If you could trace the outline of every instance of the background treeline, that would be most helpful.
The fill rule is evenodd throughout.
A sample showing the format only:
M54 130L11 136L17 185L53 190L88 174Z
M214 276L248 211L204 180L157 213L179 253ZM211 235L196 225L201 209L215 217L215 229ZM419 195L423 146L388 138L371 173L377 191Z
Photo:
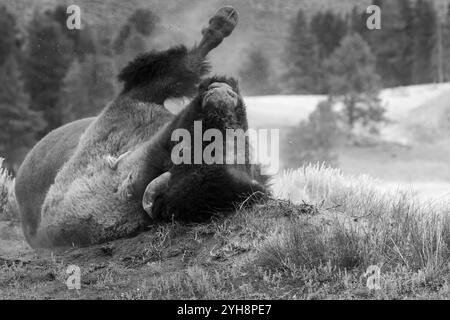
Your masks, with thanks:
M66 6L58 6L51 10L34 11L32 18L25 30L20 31L15 17L4 6L0 10L0 155L6 158L8 168L14 172L29 149L33 144L50 131L68 122L85 117L94 116L117 94L119 88L116 82L116 75L125 63L140 53L149 49L150 40L160 19L149 9L138 9L130 16L125 24L113 30L110 26L90 25L83 21L83 30L69 30L66 25Z
M250 53L249 65L242 69L242 78L247 79L259 79L255 86L248 80L247 93L256 95L277 93L294 94L327 94L331 92L327 82L328 70L326 66L328 58L333 54L346 36L359 35L369 47L376 60L376 72L380 77L382 87L390 87L426 83L450 81L450 10L438 13L433 1L427 0L374 0L373 3L381 8L381 16L382 26L381 30L369 30L366 25L368 16L364 6L355 6L350 13L337 13L330 10L309 15L301 8L291 23L288 36L286 40L283 59L284 69L277 81L271 78L270 63L261 68L262 62L267 60L262 51L257 49ZM270 84L275 82L277 86Z
M359 6L345 13L334 11L311 12L300 9L293 18L282 42L282 63L277 62L256 44L241 61L237 61L243 92L247 95L290 94L326 94L330 99L310 118L318 125L303 124L306 128L297 128L302 138L299 144L309 146L312 155L318 150L306 137L315 138L318 131L323 132L323 124L332 131L344 126L348 132L363 127L366 131L377 132L376 124L384 119L378 96L379 90L383 87L445 81L450 81L450 14L437 11L432 0L379 0L373 2L382 8L382 30L367 30L365 7ZM31 146L51 130L73 120L96 115L118 93L119 87L115 77L121 67L139 53L156 47L161 22L158 16L150 9L136 9L120 26L82 20L82 30L69 30L66 26L66 5L45 10L35 10L25 27L19 25L15 16L5 8L0 9L0 155L6 158L10 170L14 172ZM334 113L336 102L343 106L338 113ZM332 136L326 133L321 139Z
M450 2L445 12L437 12L434 1L420 0L377 0L372 3L381 7L381 30L369 30L366 24L369 14L359 6L346 13L337 13L330 10L316 13L309 16L301 8L291 23L284 49L283 67L276 81L273 80L270 63L261 63L267 60L261 50L255 50L248 66L242 70L241 78L248 80L243 83L247 93L256 95L271 94L320 94L328 97L327 101L320 103L311 115L294 128L287 129L281 143L281 157L284 167L297 168L306 163L323 162L337 167L339 163L336 150L345 145L369 146L380 142L379 129L389 120L384 117L385 110L379 98L381 88L450 81Z

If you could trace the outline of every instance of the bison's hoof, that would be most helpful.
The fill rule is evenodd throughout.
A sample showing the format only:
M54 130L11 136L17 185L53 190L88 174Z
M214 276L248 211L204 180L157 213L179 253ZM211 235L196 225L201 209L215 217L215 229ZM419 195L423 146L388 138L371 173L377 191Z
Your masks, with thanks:
M199 49L202 56L206 56L210 51L216 47L222 42L224 38L229 36L237 25L239 17L238 16L238 12L233 8L228 6L220 9L218 11L209 21L209 26L203 29L202 32L203 38L199 45Z
M238 23L239 18L239 14L232 6L226 6L219 9L214 16L210 19L208 28L203 29L201 33L206 34L208 31L208 29L220 33L222 38L227 37L230 35Z
M169 181L171 176L170 172L166 172L156 178L149 183L144 193L142 201L142 206L149 216L153 219L155 218L152 210L154 202L158 194L160 194L166 191L168 187Z

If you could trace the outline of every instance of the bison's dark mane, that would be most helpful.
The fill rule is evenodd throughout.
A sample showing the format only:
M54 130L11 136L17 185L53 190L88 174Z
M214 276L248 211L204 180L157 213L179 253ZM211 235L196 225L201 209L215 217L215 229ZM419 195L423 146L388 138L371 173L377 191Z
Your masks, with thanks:
M191 54L196 51L195 47L190 53L185 46L176 46L166 51L160 52L153 51L140 55L122 69L118 77L120 81L124 83L123 94L135 89L145 90L146 96L162 103L167 97L174 97L191 96L195 94L197 90L196 86L200 81L202 76L209 72L210 68L210 64L203 58L199 55Z

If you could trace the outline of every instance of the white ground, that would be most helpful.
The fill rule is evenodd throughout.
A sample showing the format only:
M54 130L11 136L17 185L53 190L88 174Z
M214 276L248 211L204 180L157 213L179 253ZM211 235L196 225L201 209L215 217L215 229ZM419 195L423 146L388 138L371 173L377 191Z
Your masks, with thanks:
M417 142L411 130L411 126L419 125L427 134L427 127L431 133L437 122L441 120L443 110L450 109L450 83L402 87L383 90L380 96L383 104L386 109L386 115L391 122L382 129L382 136L383 140L398 142L408 147L403 149L389 150L377 148L363 148L340 151L340 166L344 173L355 174L366 173L383 181L387 188L402 188L415 191L421 199L436 201L450 201L450 137L442 137L445 142L430 145L423 142ZM320 101L325 100L326 96L272 96L246 97L250 128L284 128L296 125L302 120L306 119Z

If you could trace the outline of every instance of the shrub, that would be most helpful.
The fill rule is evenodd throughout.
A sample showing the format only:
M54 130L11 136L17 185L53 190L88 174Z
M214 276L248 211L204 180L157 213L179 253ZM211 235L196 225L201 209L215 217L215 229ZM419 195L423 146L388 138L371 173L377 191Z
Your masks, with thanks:
M8 172L3 166L4 159L0 157L0 220L9 220L16 216L17 212L17 206L13 189L14 189L14 181L11 176Z
M377 124L384 121L384 115L385 109L381 106L380 99L378 98L380 86L380 78L376 73L376 59L369 46L360 35L349 35L342 40L340 45L328 59L324 63L326 72L328 76L328 87L330 95L342 101L344 105L343 112L350 130L353 130L355 124L359 123L365 128L376 133L377 129Z
M337 116L333 110L331 101L324 101L319 103L315 111L309 117L308 121L303 121L296 127L291 129L288 133L284 143L282 146L281 151L284 166L288 168L297 168L306 164L318 162L323 162L333 166L337 164L337 156L333 150L338 140L340 130L338 126L338 121Z
M254 49L249 54L247 60L239 72L239 75L241 79L242 85L241 91L246 95L252 96L259 95L268 95L276 93L278 91L276 85L272 84L276 81L272 81L270 61L264 55L262 50Z

